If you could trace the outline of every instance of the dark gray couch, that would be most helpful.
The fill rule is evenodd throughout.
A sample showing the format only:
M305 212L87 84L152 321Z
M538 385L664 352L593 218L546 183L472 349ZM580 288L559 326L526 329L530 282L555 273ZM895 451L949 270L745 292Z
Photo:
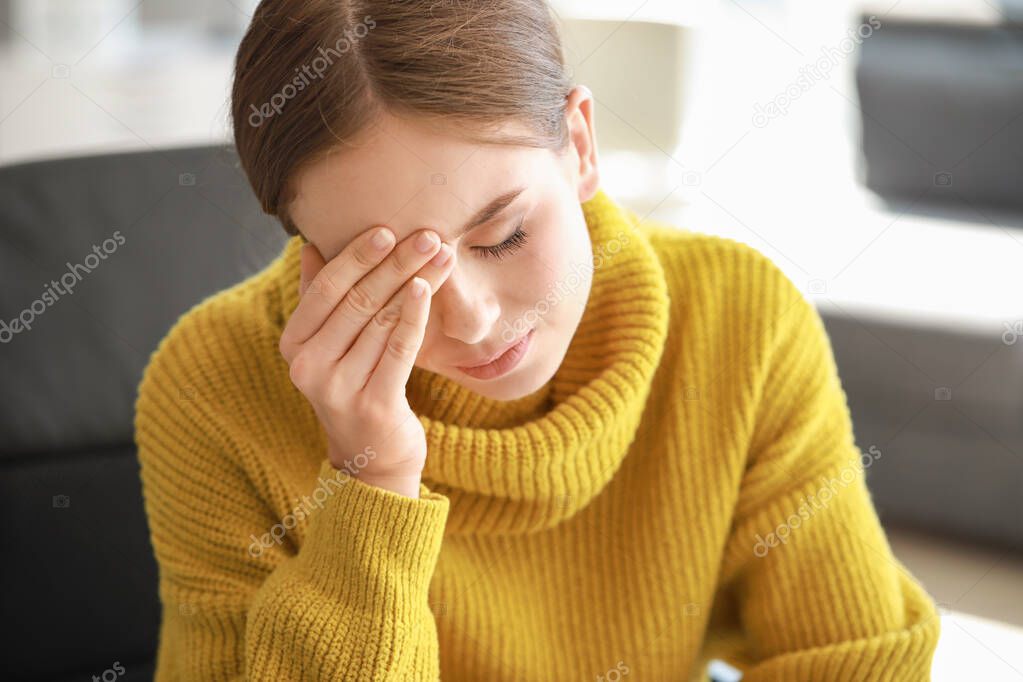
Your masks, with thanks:
M834 315L826 318L856 420L858 441L889 449L891 457L867 475L878 506L885 518L1023 551L1023 337L1014 334L1023 324L1023 291L1019 291L1017 315L981 331L953 331ZM936 220L948 219L1005 231L1005 248L1018 254L1019 270L1023 268L1023 5L1017 0L981 6L988 11L1001 7L1002 21L989 25L937 18L942 14L969 9L969 3L905 5L883 19L883 25L860 46L855 73L861 113L862 169L866 186L892 203L893 216L908 211ZM925 245L906 258L932 258ZM950 400L936 400L935 390L950 388ZM963 276L951 267L949 278Z
M286 235L261 212L229 149L198 148L47 161L0 168L0 274L0 319L7 322L36 306L29 330L0 332L0 405L0 519L4 561L0 562L0 619L7 624L0 680L88 680L119 663L125 670L119 681L151 680L159 614L156 571L143 510L133 439L133 407L137 386L148 357L178 315L203 297L252 273L278 253ZM47 292L70 268L82 276L68 293Z

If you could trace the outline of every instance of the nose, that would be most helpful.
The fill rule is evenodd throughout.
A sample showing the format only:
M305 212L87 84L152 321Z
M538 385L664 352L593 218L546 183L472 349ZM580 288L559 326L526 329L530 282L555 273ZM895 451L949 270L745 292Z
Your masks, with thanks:
M480 343L489 336L500 315L500 308L495 296L485 287L480 286L479 278L456 262L450 274L432 298L432 315L436 315L441 329L445 335L468 345Z

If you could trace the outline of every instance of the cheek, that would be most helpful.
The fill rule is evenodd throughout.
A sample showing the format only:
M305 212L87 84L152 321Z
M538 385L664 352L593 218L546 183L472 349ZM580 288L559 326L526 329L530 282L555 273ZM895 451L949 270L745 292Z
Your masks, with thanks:
M592 271L592 253L586 225L581 216L568 215L532 228L538 235L537 240L530 234L530 242L514 273L509 273L508 300L515 302L511 310L505 302L501 306L510 314L526 315L531 323L535 318L542 325L550 327L563 326L563 321L576 318L580 307L584 306Z

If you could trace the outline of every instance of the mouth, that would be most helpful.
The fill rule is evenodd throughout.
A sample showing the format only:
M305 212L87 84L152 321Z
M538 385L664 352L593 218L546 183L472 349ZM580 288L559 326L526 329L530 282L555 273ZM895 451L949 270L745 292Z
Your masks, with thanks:
M489 359L471 366L456 366L461 372L478 379L490 379L506 374L519 364L529 348L536 329L534 328L513 344Z

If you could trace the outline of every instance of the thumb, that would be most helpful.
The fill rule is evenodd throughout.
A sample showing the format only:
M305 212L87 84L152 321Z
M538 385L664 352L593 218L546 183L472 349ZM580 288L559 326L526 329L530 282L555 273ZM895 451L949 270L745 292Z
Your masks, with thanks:
M325 262L315 245L307 242L300 248L300 261L301 265L300 272L299 295L303 295L306 291L310 283L325 264Z

